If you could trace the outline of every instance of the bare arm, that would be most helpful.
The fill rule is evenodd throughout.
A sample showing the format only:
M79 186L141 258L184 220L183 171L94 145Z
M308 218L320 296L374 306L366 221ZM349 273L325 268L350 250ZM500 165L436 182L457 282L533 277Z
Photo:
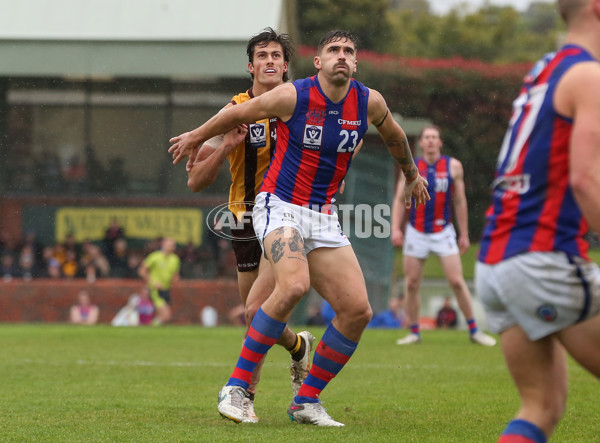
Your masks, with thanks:
M391 221L391 239L394 247L402 247L404 242L404 221L406 210L402 203L404 199L404 186L405 180L404 175L400 175L398 179L392 204Z
M296 92L293 84L286 83L253 99L241 104L233 106L218 113L198 128L170 139L171 146L168 151L172 156L174 165L192 153L194 149L213 136L224 133L241 124L258 121L270 117L277 117L285 121L289 119L293 113L296 103Z
M574 121L570 140L569 179L577 202L592 231L600 234L600 173L600 110L600 65L596 63L582 63L568 71L558 85L554 99L555 106L557 110L567 116L573 117Z
M468 232L468 208L465 190L464 177L464 171L461 162L454 158L452 158L450 164L450 173L453 179L454 186L453 195L453 202L456 221L459 229L458 245L461 254L464 254L470 246L470 242Z
M92 325L97 323L99 316L99 308L95 305L94 305L90 307L90 311L88 317L83 323L88 324Z
M188 179L187 186L194 192L198 192L208 187L215 181L221 166L225 161L230 152L243 141L247 131L246 125L242 125L229 131L224 138L220 146L216 149L206 144L200 149L196 158L188 172Z
M411 207L411 196L415 199L416 207L431 199L426 189L427 181L419 175L418 171L414 162L406 135L401 127L393 118L383 98L379 92L371 89L369 95L368 114L369 122L375 125L388 149L400 167L406 179L406 183L404 187L404 194L405 206L407 209Z
M70 319L71 323L78 324L80 324L82 320L81 317L78 306L72 306L70 309Z

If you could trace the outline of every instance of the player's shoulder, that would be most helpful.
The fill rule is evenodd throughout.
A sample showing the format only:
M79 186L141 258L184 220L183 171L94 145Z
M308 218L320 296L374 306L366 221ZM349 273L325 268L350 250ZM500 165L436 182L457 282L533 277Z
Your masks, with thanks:
M448 156L449 162L449 167L451 176L456 179L457 178L461 177L464 173L464 169L462 163L457 158Z
M309 89L317 86L317 84L316 75L308 77L294 80L293 82L286 83L286 85L291 85L294 89L295 90L301 91Z
M567 117L573 117L576 107L588 104L595 108L596 104L600 98L600 64L596 61L585 61L573 65L564 73L557 85L554 93L553 102L555 110L560 114Z
M592 61L583 61L575 64L568 69L564 75L563 82L568 82L574 85L580 85L589 83L596 84L600 82L600 63L594 60Z
M387 104L382 94L378 91L374 89L364 87L368 94L368 113L376 113L373 115L380 115L382 110L385 111L387 108Z
M231 101L224 107L229 107L236 104L240 104L251 99L253 96L250 88L249 90L240 93L232 97Z

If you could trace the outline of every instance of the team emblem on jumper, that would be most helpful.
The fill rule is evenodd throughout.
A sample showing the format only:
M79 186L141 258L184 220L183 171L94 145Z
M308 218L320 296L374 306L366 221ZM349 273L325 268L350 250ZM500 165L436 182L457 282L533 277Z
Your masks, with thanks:
M548 304L546 304L539 307L538 306L537 313L538 317L542 319L543 321L550 322L554 321L557 317L557 312L556 308L552 305Z
M303 145L304 144L305 149L320 150L322 141L322 137L323 127L315 125L305 125Z
M249 132L248 130L249 138L249 143L252 148L258 148L265 147L267 138L266 127L265 123L254 123L249 125Z

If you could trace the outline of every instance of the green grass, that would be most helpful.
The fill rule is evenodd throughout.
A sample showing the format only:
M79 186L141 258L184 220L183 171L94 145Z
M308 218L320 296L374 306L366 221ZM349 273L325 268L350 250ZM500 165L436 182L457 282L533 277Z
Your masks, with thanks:
M466 253L462 256L463 274L465 279L470 280L474 279L474 269L477 256L479 249L479 244L472 244ZM432 278L436 279L440 278L444 278L444 273L437 257L431 256L425 263L424 278ZM394 276L399 277L403 276L402 257L402 252L400 248L395 249L394 262ZM600 264L600 249L596 248L589 251L590 258L596 263Z
M276 442L494 442L518 407L518 397L504 365L500 349L480 347L470 344L464 331L424 331L422 345L402 348L394 345L400 331L368 330L352 360L323 393L322 399L333 418L347 424L343 429L328 429L292 424L286 414L291 397L287 367L289 356L280 348L275 348L268 354L255 404L261 422L256 425L238 425L220 418L216 410L217 393L230 374L239 353L242 329L230 327L207 329L198 327L114 328L108 326L80 327L65 325L0 325L2 352L0 368L0 435L3 442L41 441L46 442L186 442L210 441L229 442L263 441ZM598 441L599 430L597 410L600 387L597 380L572 363L570 369L571 386L568 409L553 441L585 442ZM324 329L312 328L319 339Z

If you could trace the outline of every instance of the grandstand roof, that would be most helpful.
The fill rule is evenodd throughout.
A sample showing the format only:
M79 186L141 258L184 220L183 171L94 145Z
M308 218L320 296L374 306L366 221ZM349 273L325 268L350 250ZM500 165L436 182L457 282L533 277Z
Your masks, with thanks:
M284 0L231 0L209 1L186 0L27 0L0 0L0 76L67 76L204 77L221 77L244 76L245 50L247 40L262 28L270 26L281 32L288 32Z

